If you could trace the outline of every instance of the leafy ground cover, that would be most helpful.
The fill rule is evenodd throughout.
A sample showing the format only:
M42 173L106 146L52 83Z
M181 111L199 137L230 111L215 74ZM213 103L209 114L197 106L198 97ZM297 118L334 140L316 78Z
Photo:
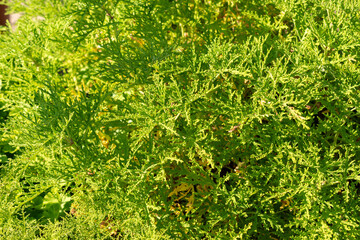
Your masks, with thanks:
M347 0L268 1L198 0L79 0L43 0L21 1L15 0L9 3L11 11L24 13L18 22L16 30L2 28L0 55L1 100L3 109L2 148L0 181L0 238L9 239L358 239L360 219L360 164L359 70L360 2Z

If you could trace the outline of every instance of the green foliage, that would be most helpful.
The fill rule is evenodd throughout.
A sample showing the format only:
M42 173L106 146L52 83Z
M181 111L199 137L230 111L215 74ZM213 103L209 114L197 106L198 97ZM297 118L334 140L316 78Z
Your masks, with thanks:
M19 151L14 159L1 159L0 210L0 238L13 239L322 239L355 239L359 237L360 150L359 85L359 33L360 3L356 1L329 1L161 0L90 0L82 1L32 0L25 5L15 0L10 3L12 10L24 12L15 30L2 31L0 57L1 101L9 115L3 130L3 141Z

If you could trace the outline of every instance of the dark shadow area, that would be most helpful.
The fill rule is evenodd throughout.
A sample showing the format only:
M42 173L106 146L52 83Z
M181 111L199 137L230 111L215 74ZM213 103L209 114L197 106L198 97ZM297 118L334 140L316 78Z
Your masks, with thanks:
M5 15L6 11L6 5L0 5L0 25L6 25L6 21L8 20L8 15Z

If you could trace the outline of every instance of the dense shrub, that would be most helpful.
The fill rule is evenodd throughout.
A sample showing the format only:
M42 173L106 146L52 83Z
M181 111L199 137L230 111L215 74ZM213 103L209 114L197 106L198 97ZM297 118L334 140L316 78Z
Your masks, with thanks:
M24 12L15 30L2 30L0 56L3 109L10 112L3 130L3 141L9 142L19 155L1 165L0 206L0 237L8 239L112 239L355 239L359 237L360 150L359 83L359 32L360 4L355 1L334 0L320 1L150 0L81 0L36 0L23 2L15 0L9 3L11 11Z

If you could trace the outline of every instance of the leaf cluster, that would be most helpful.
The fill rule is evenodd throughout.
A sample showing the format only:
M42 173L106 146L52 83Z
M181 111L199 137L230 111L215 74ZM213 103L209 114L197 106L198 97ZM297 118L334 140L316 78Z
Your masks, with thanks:
M33 0L24 7L19 1L11 1L11 9L25 13L18 23L16 31L1 32L0 71L2 108L10 113L3 130L5 140L16 150L17 156L1 165L0 236L9 239L25 238L134 239L357 239L359 235L360 152L359 83L359 3L351 1L301 1L133 0L39 1Z

